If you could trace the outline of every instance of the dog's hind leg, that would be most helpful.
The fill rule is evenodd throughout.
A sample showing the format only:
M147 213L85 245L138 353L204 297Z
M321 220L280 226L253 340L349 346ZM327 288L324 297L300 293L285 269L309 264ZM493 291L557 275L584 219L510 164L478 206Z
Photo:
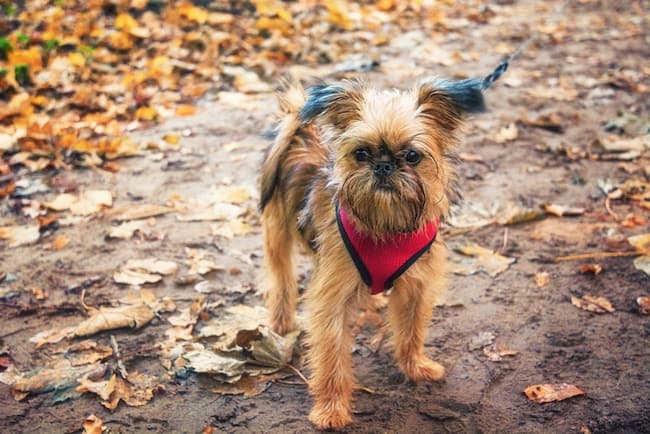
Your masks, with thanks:
M295 243L294 236L295 229L288 227L289 221L285 216L285 211L280 200L274 199L264 208L262 221L264 244L264 280L265 284L264 293L267 306L270 312L270 324L273 330L282 335L295 328L295 316L298 294L294 263L294 247Z

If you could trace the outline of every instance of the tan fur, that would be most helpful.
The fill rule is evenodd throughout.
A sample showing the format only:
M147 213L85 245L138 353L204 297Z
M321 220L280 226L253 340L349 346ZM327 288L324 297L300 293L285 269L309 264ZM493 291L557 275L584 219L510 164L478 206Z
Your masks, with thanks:
M320 122L301 123L298 113L305 100L304 91L294 87L280 101L285 114L278 135L263 164L261 181L266 301L271 314L271 325L281 334L295 328L295 312L298 294L293 263L294 245L300 242L312 254L314 266L313 277L305 296L309 318L307 327L308 363L311 369L310 390L315 402L309 418L320 429L340 429L351 422L351 400L355 382L352 368L351 349L353 342L351 327L359 308L367 305L371 297L344 245L336 223L334 201L351 210L351 217L358 228L379 239L389 232L403 232L417 229L433 218L445 218L449 207L448 187L455 175L444 154L456 143L455 131L460 122L460 114L446 98L427 84L408 91L384 91L371 88L357 82L343 83L343 90L319 118ZM439 236L430 249L397 280L389 296L388 309L397 366L412 380L438 380L444 375L444 367L425 356L423 346L436 297L445 290L446 252ZM383 147L396 158L401 158L411 148L423 153L422 160L415 168L403 163L392 178L389 191L377 189L372 171L355 159L354 152L360 147L367 147L374 155Z

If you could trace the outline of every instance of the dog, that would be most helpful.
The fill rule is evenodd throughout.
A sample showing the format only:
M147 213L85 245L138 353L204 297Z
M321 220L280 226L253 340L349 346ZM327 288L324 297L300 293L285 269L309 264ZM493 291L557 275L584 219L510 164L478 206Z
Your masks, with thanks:
M296 84L290 85L280 96L281 119L274 142L266 153L261 170L260 191L264 252L264 291L272 329L281 335L294 329L298 290L294 266L295 247L301 245L313 258L313 276L304 296L308 313L307 338L307 362L311 372L309 387L314 403L308 419L319 429L340 429L352 422L351 401L355 385L351 353L353 341L351 326L360 307L372 305L375 294L387 293L388 315L396 364L413 381L442 379L445 367L425 355L423 347L435 300L446 288L446 250L438 230L441 221L447 217L457 182L453 162L454 149L466 114L485 111L480 79L458 80L426 79L408 90L380 89L358 80L316 85L305 89Z

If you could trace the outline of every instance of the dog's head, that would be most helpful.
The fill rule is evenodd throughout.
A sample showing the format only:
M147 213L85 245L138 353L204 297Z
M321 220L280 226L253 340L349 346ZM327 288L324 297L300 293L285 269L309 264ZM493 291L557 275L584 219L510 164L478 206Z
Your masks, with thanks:
M456 142L456 135L465 113L483 111L484 105L479 80L452 81L428 79L409 91L372 89L357 81L348 81L340 84L315 86L308 89L308 98L300 113L302 123L320 120L332 150L332 186L336 191L337 200L348 209L363 229L378 237L388 233L415 231L430 219L446 214L449 204L447 190L453 175L447 156Z

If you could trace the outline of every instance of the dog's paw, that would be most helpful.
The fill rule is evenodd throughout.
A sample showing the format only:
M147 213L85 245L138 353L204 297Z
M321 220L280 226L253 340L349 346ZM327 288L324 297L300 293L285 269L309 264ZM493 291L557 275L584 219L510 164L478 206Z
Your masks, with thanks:
M402 364L402 369L409 379L416 381L429 380L438 381L444 376L445 370L443 366L425 356L422 356Z
M283 336L289 332L296 329L296 325L293 316L280 316L271 318L271 323L270 325L272 330L276 333Z
M325 430L339 430L352 423L352 418L350 410L348 406L339 401L328 401L324 402L316 403L309 414L309 419L317 428Z

